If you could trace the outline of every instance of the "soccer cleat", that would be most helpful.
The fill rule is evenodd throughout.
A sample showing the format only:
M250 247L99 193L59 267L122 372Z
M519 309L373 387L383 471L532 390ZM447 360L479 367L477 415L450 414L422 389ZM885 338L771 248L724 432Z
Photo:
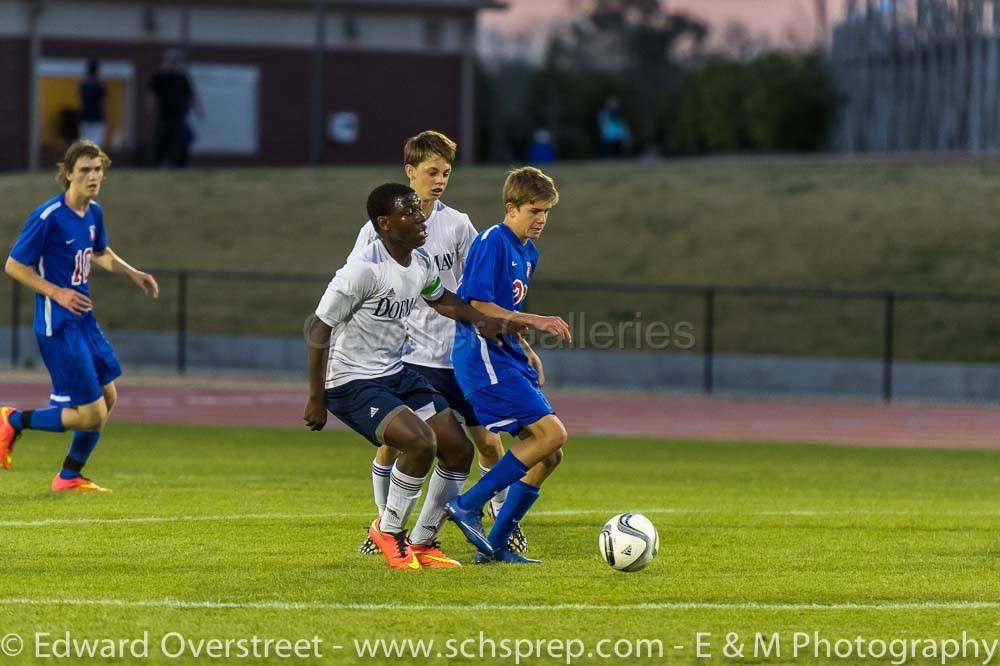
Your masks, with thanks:
M112 493L110 489L104 488L98 485L87 478L82 476L71 479L64 479L57 473L51 484L51 488L53 492L103 492Z
M519 522L515 522L512 530L507 542L507 549L517 553L525 553L527 549L527 539L520 526ZM497 516L497 513L492 502L486 504L489 517L495 521Z
M362 544L357 549L360 554L365 555L378 555L382 553L373 541L369 535Z
M9 421L10 414L16 410L12 407L0 407L0 466L4 469L10 469L12 465L13 446L20 433L16 432Z
M404 531L397 533L382 532L379 526L380 517L376 517L369 529L369 536L374 544L380 549L390 568L404 570L420 571L421 567L420 563L413 551Z
M493 557L493 548L483 531L482 522L482 513L462 509L459 505L457 496L448 501L445 505L445 511L450 519L454 522L469 542L481 553L490 557Z
M527 539L520 527L519 523L515 523L507 543L507 549L515 553L525 553L527 549Z
M516 564L525 564L538 565L542 564L542 560L527 558L519 554L506 549L495 551L494 557L488 557L480 553L476 553L475 562L477 565L497 563Z
M458 561L448 556L441 551L439 542L435 541L430 544L412 544L411 548L422 568L461 568L462 566Z

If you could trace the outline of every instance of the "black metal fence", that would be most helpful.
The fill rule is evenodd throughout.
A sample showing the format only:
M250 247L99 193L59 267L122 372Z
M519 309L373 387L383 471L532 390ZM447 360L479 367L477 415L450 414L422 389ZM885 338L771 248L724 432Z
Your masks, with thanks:
M796 288L780 287L745 287L713 285L594 283L570 281L534 281L531 293L567 294L594 293L620 298L620 302L628 302L642 296L651 297L681 296L699 301L701 331L697 351L702 357L702 391L711 395L715 384L714 361L717 353L719 301L723 297L743 300L777 298L816 301L867 302L879 308L880 314L865 335L880 337L881 361L881 395L886 402L893 397L893 365L896 360L897 310L902 303L983 304L993 306L1000 304L1000 294ZM176 291L173 329L176 334L176 372L183 374L188 369L188 336L191 329L191 285L200 281L218 281L238 284L309 284L309 295L317 298L321 292L315 290L328 282L329 275L305 273L278 273L161 269L154 272L164 289L173 281ZM26 290L12 282L10 321L13 332L30 322L21 319ZM20 335L13 334L10 345L10 360L13 367L21 364Z

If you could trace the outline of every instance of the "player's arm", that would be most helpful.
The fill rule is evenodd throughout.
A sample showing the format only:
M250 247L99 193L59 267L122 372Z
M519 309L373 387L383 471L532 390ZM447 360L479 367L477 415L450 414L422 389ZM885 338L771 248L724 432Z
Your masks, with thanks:
M543 365L541 359L528 342L521 334L518 338L521 346L529 362L536 372L538 376L538 381L539 387L544 387L544 374Z
M480 312L488 316L510 321L525 327L534 329L544 333L554 335L560 339L568 342L572 341L571 333L568 325L563 319L557 316L545 316L508 310L492 302L471 300L470 305Z
M306 332L308 349L309 397L305 408L304 417L307 427L314 431L323 430L327 420L327 412L325 404L325 369L329 354L329 346L332 327L318 317L314 317Z
M153 276L133 267L116 254L109 246L102 251L93 253L93 262L102 268L112 273L125 275L131 280L146 294L158 299L159 291L158 284Z
M308 428L314 431L322 430L327 422L327 414L325 396L325 379L332 331L348 321L370 294L373 286L373 277L370 267L349 261L332 279L319 303L306 331L308 373L309 377L309 394L304 413L304 419Z
M82 314L92 309L93 303L87 296L73 289L59 287L41 277L34 267L23 264L9 255L5 264L5 272L19 283L46 297L51 299L74 314Z
M467 304L450 291L443 288L441 294L436 300L427 300L428 304L440 314L453 320L466 322L472 324L484 338L491 339L501 344L504 344L503 333L520 334L524 327L516 322L486 315Z

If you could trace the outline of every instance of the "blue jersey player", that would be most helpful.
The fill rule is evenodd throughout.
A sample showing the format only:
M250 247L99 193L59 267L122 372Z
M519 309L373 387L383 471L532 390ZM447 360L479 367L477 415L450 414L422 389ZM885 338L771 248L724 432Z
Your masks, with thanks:
M541 362L522 336L502 346L487 344L472 326L458 322L453 358L456 376L479 421L491 432L509 431L520 439L471 489L448 502L446 510L465 535L478 549L477 562L538 563L508 549L509 536L539 496L539 487L562 460L561 449L567 438L566 430L541 391L543 380ZM538 265L538 251L533 241L541 236L551 208L559 201L553 180L535 167L526 167L509 172L503 191L506 213L504 221L480 233L470 246L458 296L486 315L503 319L570 341L569 326L560 318L521 313L530 280ZM497 492L509 487L507 498L487 538L482 532L482 508Z
M51 482L52 491L107 491L82 475L82 470L99 439L117 396L114 381L121 373L119 361L93 315L88 283L92 263L129 278L145 293L158 298L158 285L152 276L130 266L109 247L102 209L95 201L110 161L98 145L83 139L68 147L56 178L66 191L41 205L31 215L11 251L5 265L6 274L36 292L36 310L33 327L43 359L53 381L49 409L23 410L0 406L0 467L10 469L14 442L25 429L55 432L73 431L72 445L61 469Z

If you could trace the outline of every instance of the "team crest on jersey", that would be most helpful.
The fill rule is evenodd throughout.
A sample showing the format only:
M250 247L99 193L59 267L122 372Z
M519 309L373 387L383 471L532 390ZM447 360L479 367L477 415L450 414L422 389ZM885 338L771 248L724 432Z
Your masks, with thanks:
M90 239L93 243L96 239L96 229L95 225L90 225L89 227Z
M515 279L513 283L514 304L515 306L521 303L527 295L527 285L519 279Z

